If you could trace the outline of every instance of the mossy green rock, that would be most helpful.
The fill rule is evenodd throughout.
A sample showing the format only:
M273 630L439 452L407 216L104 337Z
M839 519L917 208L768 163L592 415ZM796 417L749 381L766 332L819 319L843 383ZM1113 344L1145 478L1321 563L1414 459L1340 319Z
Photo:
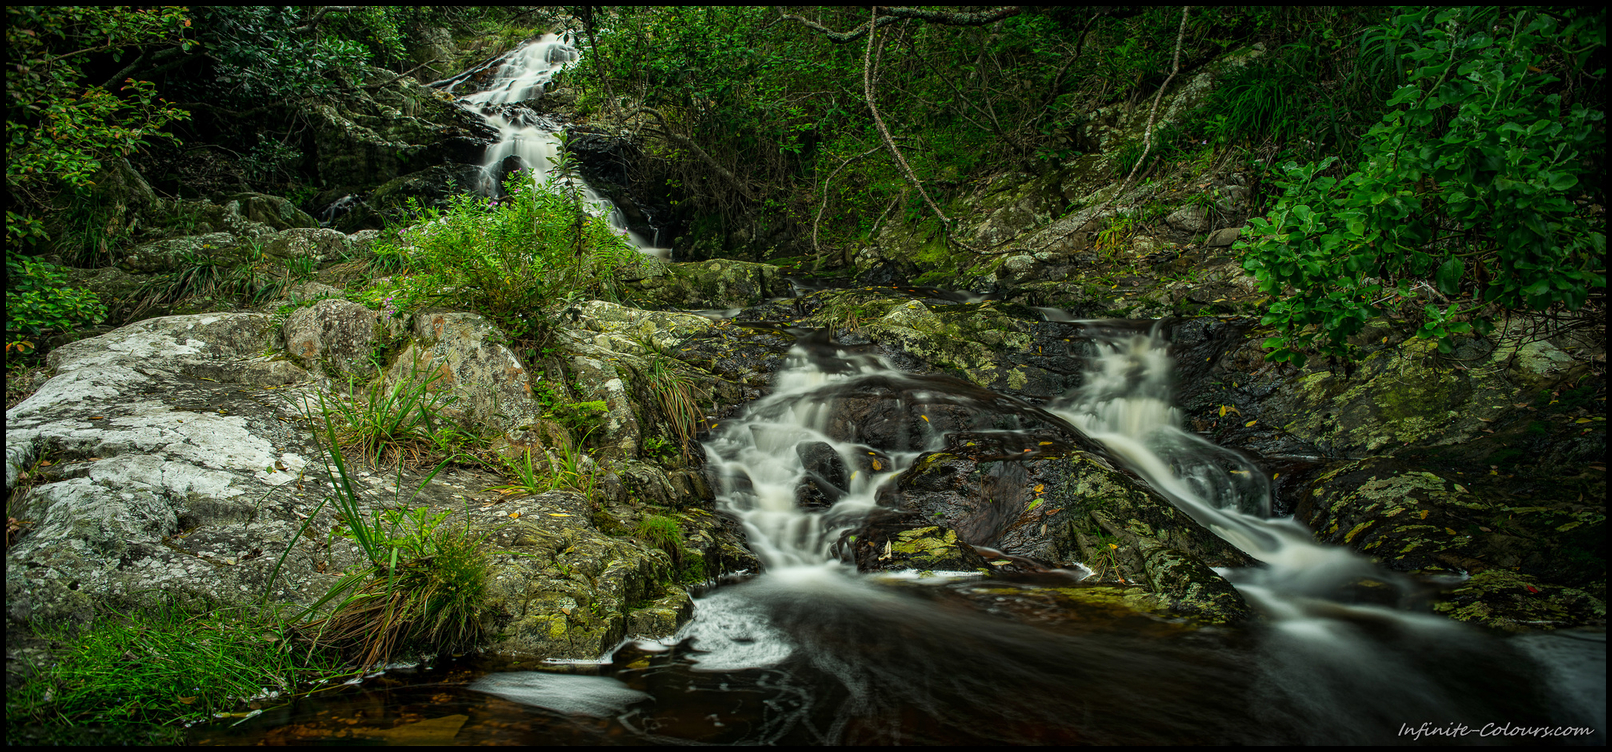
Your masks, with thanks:
M786 297L792 295L792 289L779 267L768 264L722 259L712 259L707 261L672 263L652 263L644 265L637 278L628 282L629 296L638 304L649 307L661 306L726 309L758 305L772 297Z
M932 524L939 539L986 547L1053 567L1074 569L1080 563L1094 570L1096 581L1145 586L1166 605L1201 622L1219 624L1243 621L1251 614L1239 594L1210 567L1250 565L1245 554L1201 526L1146 487L1134 481L1099 456L1079 450L1032 451L1012 458L967 447L924 455L880 495L880 506L906 516L905 528ZM902 538L899 532L880 534L876 527L859 532L855 546L861 563L863 550L915 548L909 555L925 554L937 547L914 544L917 536Z
M594 528L589 499L573 492L559 491L517 499L471 515L472 534L484 535L491 565L487 582L488 629L501 636L489 645L483 654L512 658L594 659L600 657L637 630L653 630L644 637L665 637L674 632L693 612L685 591L675 584L670 557L665 552L634 540L611 537Z
M1350 547L1392 570L1424 575L1473 575L1467 581L1438 597L1434 608L1455 618L1507 629L1551 628L1604 625L1606 531L1604 510L1586 504L1580 486L1604 499L1604 479L1541 484L1480 473L1468 477L1394 458L1375 458L1342 463L1321 473L1306 485L1297 502L1297 516L1311 526L1319 542Z

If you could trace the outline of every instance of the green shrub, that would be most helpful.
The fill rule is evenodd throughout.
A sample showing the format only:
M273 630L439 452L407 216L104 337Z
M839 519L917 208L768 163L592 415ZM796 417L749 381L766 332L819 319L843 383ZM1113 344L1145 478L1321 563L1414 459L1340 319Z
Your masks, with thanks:
M589 214L579 199L557 182L537 185L519 173L510 176L504 198L486 199L469 195L455 196L446 211L419 211L417 224L388 234L376 245L377 257L398 276L394 279L401 308L409 309L444 299L491 317L517 337L527 333L533 320L556 305L585 296L613 298L616 272L644 258L603 217Z
M37 350L39 341L47 336L101 323L108 313L95 294L89 290L69 286L63 268L45 261L8 251L6 259L7 275L6 308L6 350L9 366L12 354L28 354Z
M1438 340L1440 351L1452 351L1451 335L1490 330L1489 305L1504 310L1578 309L1593 289L1604 287L1604 234L1579 199L1604 154L1603 113L1582 103L1569 103L1553 85L1580 74L1604 47L1604 14L1567 14L1567 21L1526 9L1495 19L1493 10L1442 8L1401 13L1376 32L1401 40L1411 79L1388 100L1389 113L1367 134L1357 169L1339 177L1327 174L1336 157L1303 166L1288 162L1277 185L1285 192L1267 218L1253 219L1238 247L1244 254L1244 267L1275 300L1263 321L1278 332L1265 341L1272 360L1303 362L1302 348L1340 356L1348 352L1347 340L1390 301L1407 307L1424 293L1445 305L1426 304L1409 314L1423 321L1417 335Z

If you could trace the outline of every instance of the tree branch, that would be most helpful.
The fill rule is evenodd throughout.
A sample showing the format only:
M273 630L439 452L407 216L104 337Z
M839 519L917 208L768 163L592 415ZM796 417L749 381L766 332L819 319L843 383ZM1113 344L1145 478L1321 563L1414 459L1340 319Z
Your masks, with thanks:
M972 13L957 13L927 10L905 7L890 7L882 9L885 14L884 18L876 18L881 10L878 6L873 6L874 19L867 24L863 24L848 32L836 32L815 21L800 16L784 14L781 19L794 21L821 33L833 42L844 43L856 40L868 32L869 28L887 25L908 19L923 20L932 23L960 26L970 26L987 25L1022 12L1023 8L1019 6L1010 6L991 11Z
M831 182L838 172L855 160L864 158L879 150L879 146L867 151L847 158L825 179L823 189L823 197L813 223L812 230L812 243L814 254L821 258L822 254L819 242L819 225L828 200L828 189Z
M364 9L366 6L319 6L304 25L292 28L291 31L299 32L310 31L317 27L325 14L332 12L350 12Z
M1183 6L1181 19L1174 51L1171 73L1155 94L1144 133L1144 150L1117 191L1091 212L1090 217L1094 219L1100 216L1111 204L1128 190L1150 151L1153 128L1155 124L1158 107L1164 93L1179 70L1180 57L1190 6ZM1084 222L1056 238L1047 242L1043 247L1048 246L1080 230L1085 224Z
M957 239L951 230L952 220L945 216L926 191L898 148L876 106L874 58L872 54L877 33L869 33L864 55L864 93L877 129L898 166L911 185L917 189L926 204L942 223L942 230L948 240L971 252L979 253ZM877 28L878 8L874 6L868 28Z
M723 167L711 156L691 140L672 131L668 125L663 114L653 108L641 106L626 114L625 119L630 119L640 113L646 113L656 118L661 133L680 147L688 149L714 172L747 199L752 201L756 198L735 175Z

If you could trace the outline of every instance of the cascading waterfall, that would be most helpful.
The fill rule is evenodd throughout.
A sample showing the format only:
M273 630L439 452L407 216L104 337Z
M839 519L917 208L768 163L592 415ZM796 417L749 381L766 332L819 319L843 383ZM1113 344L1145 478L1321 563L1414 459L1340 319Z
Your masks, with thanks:
M559 160L561 146L557 124L540 116L526 104L543 96L546 86L563 70L580 59L580 52L567 37L548 34L505 55L484 90L458 98L460 104L483 118L498 131L499 140L485 151L478 191L484 196L498 196L502 190L499 180L510 158L518 160L520 169L529 171L535 184L551 179L570 181L592 212L604 215L616 231L629 239L641 252L662 257L669 256L669 249L656 247L650 240L629 229L621 211L579 176L553 176L553 168ZM439 83L449 92L468 76L461 76Z

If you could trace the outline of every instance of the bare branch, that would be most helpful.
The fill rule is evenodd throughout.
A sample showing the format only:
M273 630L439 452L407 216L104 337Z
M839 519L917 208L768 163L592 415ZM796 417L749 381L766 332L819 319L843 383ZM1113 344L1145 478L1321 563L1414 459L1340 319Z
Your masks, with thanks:
M1190 6L1183 6L1181 19L1174 51L1171 73L1155 94L1144 133L1144 150L1117 191L1090 213L1091 218L1099 218L1113 201L1122 196L1128 190L1151 149L1152 134L1159 105L1164 93L1179 70L1180 57ZM1048 246L1082 229L1084 222L1042 246Z
M731 172L723 167L711 156L691 140L674 132L667 124L664 115L654 108L640 106L624 117L630 119L640 113L646 113L654 117L659 124L658 130L666 137L682 148L686 148L708 166L711 170L728 183L745 198L754 201L755 197L741 181Z
M847 158L824 180L823 191L823 197L813 223L812 230L812 242L814 254L821 258L822 253L819 243L819 225L828 200L828 188L833 178L845 167L853 161L866 157L878 151L878 146L865 152Z
M885 15L882 19L877 17L881 10L878 6L873 6L875 19L868 24L863 24L848 32L836 32L815 21L800 16L784 14L781 19L794 21L822 34L832 42L845 43L861 38L872 26L883 26L909 19L923 20L932 23L961 26L987 25L1022 12L1022 6L1010 6L991 11L972 13L954 13L903 7L882 8Z
M945 237L950 241L970 252L980 253L960 241L952 231L952 220L945 216L926 191L897 146L876 106L876 99L874 87L876 77L874 59L872 55L877 34L869 34L864 56L864 93L877 129L898 166L911 185L916 188L930 210L940 219ZM874 7L868 27L876 28L878 9Z

